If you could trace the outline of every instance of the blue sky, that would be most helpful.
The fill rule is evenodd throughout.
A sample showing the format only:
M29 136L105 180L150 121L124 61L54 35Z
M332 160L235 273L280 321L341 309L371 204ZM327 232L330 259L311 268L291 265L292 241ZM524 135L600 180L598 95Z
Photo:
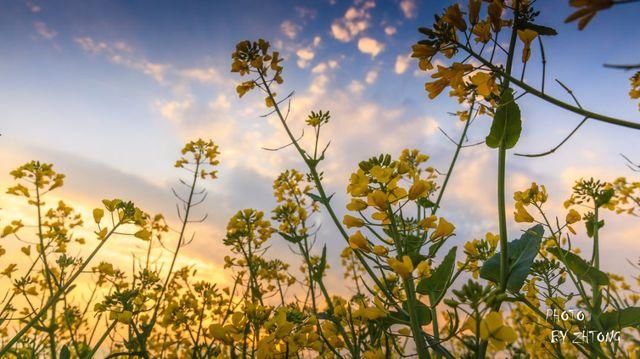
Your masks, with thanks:
M238 1L0 1L0 110L2 117L0 124L0 185L9 183L8 170L33 157L52 162L70 177L64 195L89 208L98 204L100 198L118 195L137 199L143 207L173 215L173 203L169 189L179 174L171 167L182 144L193 137L210 137L220 144L223 155L219 181L209 185L212 199L207 209L211 218L199 231L199 239L186 254L203 261L220 260L220 240L226 220L236 210L250 205L267 211L273 207L270 184L280 170L301 165L292 151L272 153L259 149L287 143L274 120L260 118L262 99L255 95L238 101L234 89L238 78L229 72L231 51L238 40L266 38L286 57L285 82L280 94L296 90L293 113L299 124L308 109L331 109L333 118L327 133L333 140L325 170L329 188L337 193L337 203L344 203L346 180L358 161L385 151L397 155L403 147L418 148L432 156L432 165L445 169L453 147L437 130L438 125L456 137L462 125L445 113L459 110L457 103L443 96L430 102L422 88L430 74L416 72L417 64L407 58L412 44L420 38L417 27L431 24L434 14L449 5L449 1L377 0ZM632 63L640 57L637 5L621 6L598 15L583 33L562 21L571 11L566 2L538 0L537 5L542 12L539 23L555 27L561 35L545 39L548 92L570 102L570 97L552 80L557 77L572 88L585 107L629 120L638 120L637 104L627 99L629 73L602 68L603 62ZM558 216L565 216L559 205L568 196L571 182L581 176L599 176L611 180L617 175L633 176L618 153L637 157L638 134L591 121L555 155L541 159L509 158L509 190L519 190L532 181L548 184ZM495 152L483 146L464 150L444 213L458 223L458 243L495 231ZM529 97L521 101L525 130L516 152L538 152L554 146L581 118ZM632 244L632 235L640 229L635 223L613 219L608 233L612 238L604 253L610 257L638 258L640 246ZM540 68L539 51L535 45L526 78L538 86ZM471 141L484 139L490 122L482 120L470 132ZM341 245L331 228L326 228L325 241ZM611 259L611 269L622 271L626 264ZM512 225L512 234L521 227Z

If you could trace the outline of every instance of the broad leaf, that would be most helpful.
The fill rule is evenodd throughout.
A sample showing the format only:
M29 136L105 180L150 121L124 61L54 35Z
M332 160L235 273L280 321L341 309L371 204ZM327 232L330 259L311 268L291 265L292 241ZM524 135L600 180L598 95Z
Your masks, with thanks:
M585 222L585 224L587 232L588 237L591 238L594 236L596 229L596 225L595 218L593 217L589 217ZM597 230L598 230L603 227L604 227L605 223L604 219L599 221L597 223Z
M511 241L508 245L507 250L509 264L508 268L507 285L507 289L514 291L519 291L529 274L531 266L539 250L544 231L543 226L539 224L528 229L519 239ZM486 261L480 270L480 277L498 283L500 282L500 253L497 253Z
M640 325L640 307L630 307L620 310L607 312L600 314L600 320L603 327L603 330L620 329L627 327L634 327Z
M502 94L499 107L495 112L489 135L486 138L486 144L492 148L498 148L502 140L504 140L505 148L509 149L515 146L519 139L522 128L520 109L514 100L512 89L507 89Z
M71 355L70 351L67 345L64 345L61 349L59 354L59 358L62 359L68 359L72 356Z
M424 304L416 300L416 308L415 306L418 321L421 326L429 324L432 319L431 309ZM409 312L408 304L405 300L402 304L403 309L408 312ZM409 317L405 320L409 322Z
M609 284L609 279L607 274L594 267L577 255L559 247L552 247L547 250L554 255L567 266L568 269L580 279L589 283L594 283L600 286L605 286Z
M416 291L421 294L429 294L432 306L437 305L444 295L448 286L454 271L457 247L452 247L439 266L433 271L431 276L427 278L424 278L418 283Z

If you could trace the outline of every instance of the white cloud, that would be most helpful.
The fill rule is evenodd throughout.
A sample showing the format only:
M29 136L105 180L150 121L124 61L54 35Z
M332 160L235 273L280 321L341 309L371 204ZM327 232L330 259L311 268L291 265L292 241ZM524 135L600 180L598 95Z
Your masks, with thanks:
M93 39L89 37L79 37L75 38L75 42L86 52L88 52L92 54L96 54L100 53L109 49L109 47L106 43L102 42L98 42Z
M322 73L326 71L328 67L328 66L326 63L322 62L313 67L311 71L313 73Z
M365 54L369 54L373 57L377 56L384 48L384 44L372 38L368 37L363 37L358 40L358 49Z
M180 124L184 121L185 115L193 106L193 99L189 98L183 100L161 101L156 101L154 106L161 116L170 121L176 124Z
M323 74L319 75L314 77L309 87L309 92L312 94L317 95L324 94L329 81L329 77Z
M338 62L335 60L327 60L329 61L319 63L311 69L311 73L318 74L323 73L330 69L332 70L338 67Z
M203 83L211 84L218 83L222 83L222 77L216 69L212 67L206 68L192 68L180 70L179 73L184 78L197 81Z
M436 120L432 118L428 118L426 121L426 125L424 131L426 137L430 136L434 134L438 131L439 125L439 124Z
M217 98L209 103L209 107L214 110L225 110L230 108L231 106L229 100L225 94L220 94L216 97Z
M163 84L172 84L175 89L180 89L190 83L197 82L210 85L223 83L223 77L217 69L211 66L178 69L168 64L154 62L145 58L137 53L133 47L123 41L118 41L111 43L96 40L90 37L78 37L73 40L84 51L92 55L102 55L113 63L142 73L152 78L156 81Z
M370 70L366 75L365 80L366 83L371 85L372 84L377 80L378 76L379 70L375 69L374 70Z
M313 47L318 47L320 44L322 40L323 39L319 36L315 36L313 40Z
M386 26L384 29L385 34L389 36L391 36L397 33L397 28L393 26Z
M297 35L301 29L301 26L298 25L289 20L286 20L281 23L280 28L280 29L284 35L291 39L295 39Z
M133 49L124 42L118 42L111 44L95 40L89 37L79 37L74 40L84 51L94 55L104 55L112 62L138 71L153 78L158 82L163 82L167 71L169 70L170 66L165 64L155 63L133 55Z
M343 42L349 42L356 36L365 30L369 27L370 11L375 5L375 1L366 1L357 7L355 6L350 7L345 13L343 17L334 21L331 26L331 32L334 38Z
M47 26L46 23L42 22L34 22L34 27L39 36L47 40L51 40L56 37L58 33L54 30Z
M309 63L315 56L315 55L314 51L310 48L301 48L296 51L296 54L298 58L297 63L297 65L301 68L306 68L309 64Z
M410 54L408 55L398 55L396 58L395 67L394 65L394 70L396 74L403 74L407 69L409 65L411 59Z
M352 80L348 87L349 91L353 93L358 95L362 93L364 89L364 85L360 82L356 80Z
M417 6L414 0L401 0L400 3L400 7L404 16L407 18L412 18L416 17L417 13L416 14Z
M165 75L170 66L168 65L158 63L154 63L147 60L132 57L124 56L120 54L115 54L110 56L111 61L116 64L122 65L138 71L146 75L151 77L160 83L164 82Z

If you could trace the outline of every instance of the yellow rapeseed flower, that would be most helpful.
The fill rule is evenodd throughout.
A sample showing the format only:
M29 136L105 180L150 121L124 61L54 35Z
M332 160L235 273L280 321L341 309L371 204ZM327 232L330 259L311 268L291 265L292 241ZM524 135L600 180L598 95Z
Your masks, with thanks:
M367 208L368 206L367 202L364 201L360 199L354 198L352 198L351 203L347 204L346 208L351 211L361 211Z
M567 224L572 224L577 222L581 220L581 215L574 209L570 209L569 213L566 216L566 220Z
M455 229L455 226L451 223L447 221L443 218L440 218L437 226L434 232L431 234L430 239L433 240L441 239L446 237L452 234Z
M410 256L403 256L401 261L395 258L389 258L388 263L392 270L402 278L405 279L411 276L414 268Z
M480 337L484 340L488 340L491 346L498 350L501 350L505 348L507 344L513 343L517 338L515 330L508 326L504 325L503 316L498 312L491 312L482 319L480 326Z
M357 227L361 227L365 224L363 220L359 218L354 217L350 215L345 215L343 219L343 224L348 228Z
M421 197L428 191L429 191L431 186L429 182L424 180L418 180L414 182L414 183L410 188L408 193L408 197L410 200L414 200Z
M528 61L530 57L531 53L531 43L538 35L536 31L529 29L523 30L517 30L518 36L524 45L522 55L522 62L524 63Z
M359 249L365 251L370 251L370 246L368 241L365 237L361 232L362 231L357 231L357 232L350 236L348 240L350 247L354 249Z
M524 207L523 203L521 202L516 202L515 207L516 207L516 211L514 213L515 221L519 223L526 222L526 223L530 223L534 221L534 219L527 211Z

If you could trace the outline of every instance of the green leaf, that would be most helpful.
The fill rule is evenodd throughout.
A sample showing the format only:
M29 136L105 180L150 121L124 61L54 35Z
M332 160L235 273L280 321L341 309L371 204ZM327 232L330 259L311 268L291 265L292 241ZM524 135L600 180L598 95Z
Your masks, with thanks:
M430 258L434 258L436 255L439 249L443 246L446 241L437 241L430 246L428 250L428 257Z
M502 140L504 140L505 148L509 149L515 146L519 139L522 128L520 110L513 97L513 92L510 88L503 92L498 109L495 112L490 132L486 139L486 144L492 148L498 148Z
M603 327L603 330L620 329L627 327L634 327L640 325L640 307L629 307L621 310L610 311L600 314L600 320Z
M430 200L426 197L421 197L423 198L420 198L415 202L419 205L424 208L431 208L437 205L432 201Z
M287 241L295 244L300 242L300 241L305 238L301 236L292 236L286 233L279 231L278 230L278 234L284 238Z
M509 264L507 282L507 289L514 291L519 291L529 274L531 266L538 253L544 231L542 225L538 224L528 229L519 239L511 241L508 245L507 250ZM486 261L480 270L480 277L498 283L500 282L500 253L497 253Z
M594 236L596 229L595 216L594 218L593 216L588 218L585 222L585 224L587 232L588 237L591 238ZM599 221L597 223L597 230L598 230L603 227L604 227L605 223L604 219Z
M580 279L589 283L594 283L600 286L605 286L609 284L609 279L607 274L594 267L577 255L559 247L552 247L547 250L555 256L566 265L568 269Z
M454 271L457 247L453 247L449 251L441 263L432 273L430 277L421 279L417 286L416 291L421 294L429 294L432 306L438 304L446 292L450 281Z
M308 196L314 201L324 204L326 204L322 197L316 194L312 193L307 193ZM332 195L328 197L326 202L330 201L330 200L333 195Z
M414 267L427 258L427 257L421 254L420 251L424 243L423 239L421 237L413 235L407 235L403 237L403 241L406 249L406 253L410 258ZM393 236L395 232L391 231L386 232L389 236Z
M550 27L535 24L528 22L526 22L520 26L524 29L528 29L536 31L539 35L544 36L554 36L558 34L556 30Z
M416 300L415 306L417 318L420 325L426 325L430 323L432 319L431 309L424 304ZM404 301L402 304L403 309L409 313L408 301ZM408 317L406 321L410 321Z
M71 355L70 351L67 345L64 345L61 349L59 353L59 358L62 359L68 359L72 356Z
M316 266L316 269L314 275L314 279L318 281L320 281L326 268L326 256L327 258L326 243L323 247L322 254L320 259L320 263Z

